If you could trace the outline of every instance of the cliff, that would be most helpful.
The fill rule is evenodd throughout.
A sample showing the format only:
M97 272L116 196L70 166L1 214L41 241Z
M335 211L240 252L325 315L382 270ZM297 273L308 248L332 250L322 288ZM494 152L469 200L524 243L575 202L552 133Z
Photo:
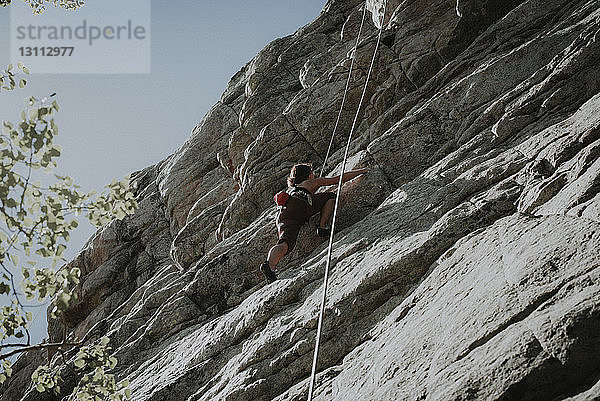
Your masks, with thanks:
M356 52L355 69L327 174L339 172L344 146L375 47L379 21L384 20L383 34L349 159L349 168L369 166L372 172L343 185L339 226L336 234L317 381L316 400L591 400L600 397L600 254L600 4L595 0L464 0L398 1L369 0L366 26ZM276 240L274 193L283 188L290 166L302 160L322 163L341 101L365 2L353 0L330 0L315 20L292 35L270 43L231 79L221 98L194 129L187 141L171 157L134 174L140 210L122 221L114 221L94 235L71 265L82 269L83 279L77 290L80 300L60 322L49 322L50 339L61 339L65 324L70 338L110 336L119 362L118 378L129 378L135 401L234 400L306 400L326 256L326 243L315 236L313 225L305 226L296 249L282 261L278 281L267 286L257 269ZM43 353L20 358L2 401L55 399L26 388L34 363L45 357Z

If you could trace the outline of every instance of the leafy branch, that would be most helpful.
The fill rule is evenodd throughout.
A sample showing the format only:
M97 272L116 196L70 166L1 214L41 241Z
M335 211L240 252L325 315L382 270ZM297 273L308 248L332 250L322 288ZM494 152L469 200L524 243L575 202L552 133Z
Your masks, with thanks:
M34 14L41 14L45 11L47 3L52 3L55 7L57 6L67 10L75 10L84 6L84 0L22 0L29 4ZM0 7L6 7L11 4L12 0L0 0Z
M77 217L84 215L94 226L101 226L132 213L138 207L128 177L120 181L114 180L100 193L82 191L72 178L53 173L62 150L54 141L59 132L54 117L60 109L57 101L48 102L54 95L41 99L30 97L18 123L3 121L0 142L0 294L11 298L11 303L0 308L0 351L11 348L8 352L0 353L0 384L12 374L10 357L23 352L40 349L55 349L59 351L62 363L57 359L50 365L41 365L31 377L37 390L60 392L60 371L65 365L78 375L79 380L69 400L93 400L101 397L119 400L129 397L128 384L117 383L110 371L116 367L116 359L109 355L108 337L93 345L83 346L84 342L72 342L32 344L29 326L33 319L32 313L25 310L21 294L29 301L43 302L52 297L54 307L49 314L50 318L59 318L77 298L74 288L80 281L81 270L66 266L64 255L72 232L78 225ZM14 90L28 85L22 74L29 74L27 67L19 63L16 71L11 64L0 75L0 90ZM74 360L66 360L63 350L67 346L80 348ZM35 180L37 172L44 172L47 185ZM17 272L22 276L20 286L16 284ZM37 266L40 259L48 266ZM19 256L24 256L24 263Z
M45 366L39 366L32 376L33 383L38 392L53 391L56 395L60 394L60 386L63 382L61 368L65 366L79 377L79 382L68 401L96 401L107 397L111 400L120 401L130 398L131 392L128 380L117 382L111 371L117 366L117 359L110 355L109 338L103 337L89 346L81 347L72 362L67 362L64 353L60 353L64 364L53 367Z
M0 355L0 360L7 359L14 355L21 353L40 349L57 348L68 346L75 347L80 346L84 343L80 342L70 342L64 341L59 343L42 343L33 345L29 345L25 346L19 343L15 344L3 344L3 347L7 348L12 347L19 347L19 348L5 353ZM2 380L0 377L0 383Z

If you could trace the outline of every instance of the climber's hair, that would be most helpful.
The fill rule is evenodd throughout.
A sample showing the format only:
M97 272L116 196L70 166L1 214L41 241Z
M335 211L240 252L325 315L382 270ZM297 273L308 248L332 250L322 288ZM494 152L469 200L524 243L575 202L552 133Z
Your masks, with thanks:
M306 163L298 164L293 166L288 177L287 182L289 187L294 187L309 178L310 175L313 171L313 165Z

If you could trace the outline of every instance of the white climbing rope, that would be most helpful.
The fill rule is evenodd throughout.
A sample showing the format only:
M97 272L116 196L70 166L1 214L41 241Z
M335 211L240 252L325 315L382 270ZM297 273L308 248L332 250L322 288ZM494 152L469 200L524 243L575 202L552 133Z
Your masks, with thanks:
M366 15L367 8L365 3L363 11L362 18L356 41L355 45L352 52L351 62L341 104L334 127L329 143L325 158L321 169L319 177L322 177L326 168L328 160L333 143L334 138L336 134L339 123L345 102L350 83L355 59L358 46L364 23Z
M329 241L327 260L324 277L322 297L318 323L312 369L309 388L308 401L312 401L314 392L319 348L326 300L329 272L331 263L334 233L341 189L343 181L343 175L345 171L347 159L352 138L364 99L379 46L385 20L385 13L388 0L384 0L383 12L376 45L357 110L349 135L342 164L341 172L338 184Z

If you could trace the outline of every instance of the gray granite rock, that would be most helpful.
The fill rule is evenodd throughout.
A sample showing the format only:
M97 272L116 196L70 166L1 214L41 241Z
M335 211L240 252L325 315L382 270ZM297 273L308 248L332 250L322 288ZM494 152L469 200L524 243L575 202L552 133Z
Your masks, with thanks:
M599 58L600 5L594 0L453 1L411 2L388 1L383 15L383 0L355 1L330 0L315 20L292 35L270 43L232 78L221 98L178 151L161 162L134 174L140 208L134 215L98 230L71 265L82 269L83 281L76 289L81 298L61 320L49 322L50 339L110 336L119 362L117 377L130 379L135 401L258 400L306 400L327 254L327 242L315 235L316 216L302 228L296 248L277 266L278 281L267 285L257 269L276 240L274 193L283 188L291 165L309 160L321 168L340 105L352 56L356 57L350 88L325 174L338 174L382 18L384 30L372 77L351 143L347 168L370 167L371 171L341 187L339 218L334 243L317 378L316 400L598 400L600 369L600 257L600 89ZM14 377L0 389L1 401L43 399L28 387L28 375L46 355L26 355L16 363ZM352 54L364 7L369 11L356 54ZM66 370L67 390L75 378Z

